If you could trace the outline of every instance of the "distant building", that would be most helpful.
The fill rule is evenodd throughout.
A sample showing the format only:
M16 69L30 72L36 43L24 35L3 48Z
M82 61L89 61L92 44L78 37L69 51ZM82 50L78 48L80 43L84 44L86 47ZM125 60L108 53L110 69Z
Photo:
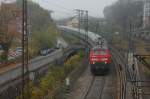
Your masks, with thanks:
M150 0L120 0L120 2L125 2L123 3L132 2L143 2L143 12L142 10L143 16L142 14L143 18L143 29L146 29L150 27Z
M15 37L14 42L21 42L21 38L22 22L22 14L21 10L18 9L15 3L1 3L0 10L0 17L2 24L1 22L0 32L4 34L2 35L8 35L13 36ZM5 38L3 36L3 42Z
M150 0L145 0L144 2L143 15L143 28L146 28L150 26Z
M74 27L78 27L79 23L79 22L77 17L71 17L67 23L67 26Z

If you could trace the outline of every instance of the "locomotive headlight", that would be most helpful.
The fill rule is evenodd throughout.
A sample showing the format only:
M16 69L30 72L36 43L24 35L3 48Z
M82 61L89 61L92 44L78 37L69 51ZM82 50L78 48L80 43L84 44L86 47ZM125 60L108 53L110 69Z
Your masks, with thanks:
M99 59L95 58L92 58L92 61L97 61Z
M109 59L107 58L102 58L102 61L107 61Z
M92 63L95 64L95 62Z

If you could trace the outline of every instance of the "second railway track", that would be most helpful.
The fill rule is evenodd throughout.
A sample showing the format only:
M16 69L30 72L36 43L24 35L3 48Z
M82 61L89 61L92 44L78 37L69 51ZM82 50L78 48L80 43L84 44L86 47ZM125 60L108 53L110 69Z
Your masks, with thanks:
M93 76L92 80L88 89L83 99L101 99L101 98L105 84L106 79L104 78L106 77L98 76L100 77L96 76Z

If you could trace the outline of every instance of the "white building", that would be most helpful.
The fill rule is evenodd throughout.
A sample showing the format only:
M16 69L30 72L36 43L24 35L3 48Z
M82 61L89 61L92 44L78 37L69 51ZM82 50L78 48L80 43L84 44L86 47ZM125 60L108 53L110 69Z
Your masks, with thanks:
M145 0L144 2L143 15L143 28L148 28L146 27L150 26L150 0Z
M67 22L67 26L74 27L78 27L79 23L78 18L77 17L74 17L70 18L71 19Z

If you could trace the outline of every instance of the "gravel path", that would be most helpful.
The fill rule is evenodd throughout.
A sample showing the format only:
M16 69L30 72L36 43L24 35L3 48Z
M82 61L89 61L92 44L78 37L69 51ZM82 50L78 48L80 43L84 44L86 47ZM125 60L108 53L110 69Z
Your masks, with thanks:
M89 66L77 81L73 88L73 89L68 95L68 99L84 99L86 95L86 99L117 99L115 98L116 96L116 74L114 66L112 66L112 68L110 70L109 74L104 76L95 76L94 78L95 78L93 82L93 86L90 88L91 83L93 79L93 77L93 76L90 71L90 66ZM103 81L104 79L105 81L105 82ZM90 89L89 93L88 91ZM87 93L87 91L88 92L88 96Z

